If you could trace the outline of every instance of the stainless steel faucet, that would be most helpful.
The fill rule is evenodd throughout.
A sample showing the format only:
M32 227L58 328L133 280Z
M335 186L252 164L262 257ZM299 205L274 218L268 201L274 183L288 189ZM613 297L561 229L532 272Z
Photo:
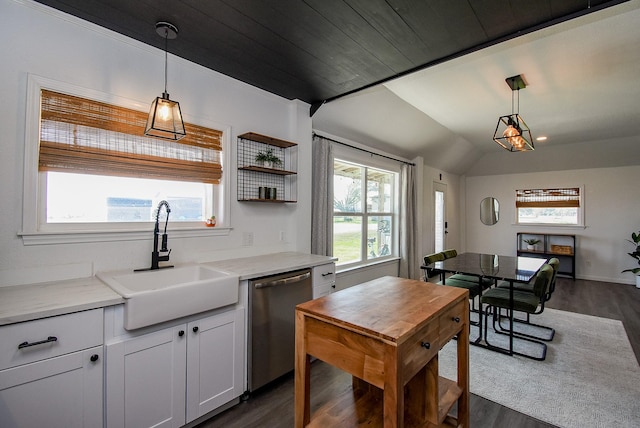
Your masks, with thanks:
M163 200L157 206L154 230L153 250L151 260L151 267L149 268L136 269L135 271L157 270L164 268L172 268L174 265L159 266L159 262L169 261L171 249L168 249L168 245L167 226L171 210L167 201ZM161 246L158 250L158 238L160 233L159 224L159 218L161 209L164 205L166 212L166 217L164 229L161 240ZM162 253L165 255L160 255Z

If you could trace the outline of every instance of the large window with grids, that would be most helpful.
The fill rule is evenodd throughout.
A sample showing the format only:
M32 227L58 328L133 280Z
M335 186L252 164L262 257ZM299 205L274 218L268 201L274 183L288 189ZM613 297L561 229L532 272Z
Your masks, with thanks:
M360 265L397 256L397 208L397 188L398 174L391 171L338 159L334 159L334 176L333 247L333 255L338 258L338 266Z
M516 190L516 201L517 223L522 224L561 225L578 226L584 224L584 206L582 198L582 192L580 187L568 187L564 188L532 189L522 189Z
M216 214L219 226L224 226L225 201L223 186L223 131L185 122L187 136L178 141L167 140L144 136L146 112L103 101L108 95L86 90L88 95L73 93L73 87L62 85L67 90L51 89L32 78L30 82L30 100L33 112L28 112L25 175L25 201L23 238L30 235L75 232L108 233L149 229L140 223L155 221L155 212L159 202L165 199L171 207L170 219L174 227L203 229L204 220Z

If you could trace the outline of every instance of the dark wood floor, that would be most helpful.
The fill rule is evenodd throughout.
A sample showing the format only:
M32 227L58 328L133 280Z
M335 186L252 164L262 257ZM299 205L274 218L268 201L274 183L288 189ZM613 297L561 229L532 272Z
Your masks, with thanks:
M557 289L546 307L590 315L621 320L624 325L637 359L640 359L640 290L630 285L558 278ZM293 426L293 375L288 375L255 393L250 399L199 425L198 428L281 428L289 428ZM471 426L477 428L539 428L552 426L475 395L471 394L470 404ZM312 366L311 375L312 395L312 408L350 385L350 376L320 361L315 361Z

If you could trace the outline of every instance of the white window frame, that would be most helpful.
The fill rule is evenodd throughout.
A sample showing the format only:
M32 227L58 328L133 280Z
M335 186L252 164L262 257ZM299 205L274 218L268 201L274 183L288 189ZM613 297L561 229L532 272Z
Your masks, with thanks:
M366 243L367 239L366 229L368 216L374 217L391 215L393 217L392 238L392 251L390 255L377 257L372 259L364 259L356 262L341 264L339 266L339 271L344 271L356 268L374 265L391 261L399 258L399 219L400 181L401 171L400 164L396 161L373 155L357 149L353 149L340 145L334 145L334 150L332 162L336 160L340 160L353 163L361 166L384 170L396 174L394 189L393 213L368 213L365 215L361 215L363 227L363 242L361 242L361 253L366 255L367 249ZM331 202L331 214L333 219L335 214L333 208L334 195L332 194L330 198ZM354 213L347 213L351 215L358 215Z
M515 206L515 195L518 190L523 190L523 187L513 189L514 201L514 214L515 218L514 221L515 225L522 226L545 227L585 228L585 201L584 186L576 185L566 185L562 186L528 186L527 188L533 189L550 188L558 189L569 188L578 188L580 193L579 200L580 205L577 214L577 224L544 223L520 222L517 206Z
M34 245L112 241L141 240L148 239L150 231L150 222L120 223L62 224L47 224L45 216L46 198L46 177L38 170L40 127L40 98L42 88L132 109L143 111L149 109L146 104L126 98L89 89L35 75L28 74L26 103L23 208L22 231L17 234L22 237L24 245ZM223 162L223 175L219 185L214 185L213 196L216 219L218 224L215 228L205 227L202 222L170 222L170 230L174 237L188 237L228 235L231 229L230 210L230 144L231 126L218 124L205 119L185 115L185 120L198 125L222 130Z

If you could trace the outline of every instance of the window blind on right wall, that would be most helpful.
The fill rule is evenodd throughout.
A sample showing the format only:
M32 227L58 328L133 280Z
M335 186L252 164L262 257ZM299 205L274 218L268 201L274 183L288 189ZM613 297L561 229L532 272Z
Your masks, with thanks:
M543 208L547 207L560 208L580 208L580 188L572 188L533 189L516 190L516 208Z

